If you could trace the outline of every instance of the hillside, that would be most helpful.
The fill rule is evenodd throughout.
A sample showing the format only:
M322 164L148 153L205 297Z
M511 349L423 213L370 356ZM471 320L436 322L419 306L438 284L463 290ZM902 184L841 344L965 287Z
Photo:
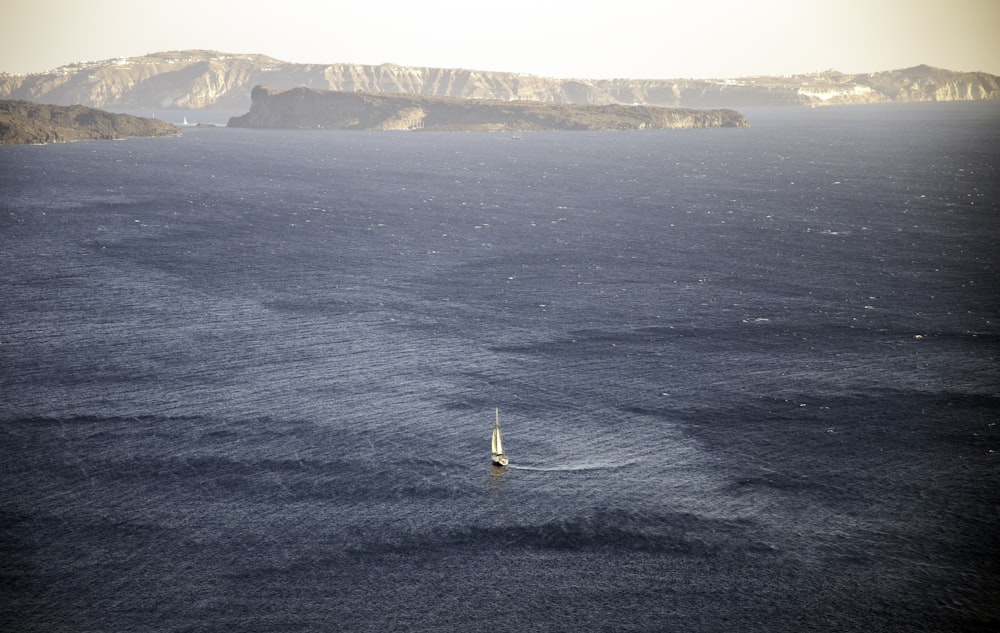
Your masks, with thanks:
M305 88L284 90L257 87L252 90L252 107L246 115L230 118L229 127L320 129L474 131L561 130L635 130L707 127L746 127L749 123L744 116L732 110L702 110L646 106L561 104L520 101L509 101L317 90Z
M177 127L159 120L107 112L83 106L61 106L38 104L25 101L0 100L0 144L33 144L102 139L118 139L128 137L177 135L180 131Z
M1000 99L1000 77L980 72L956 72L924 66L869 74L846 74L833 71L787 77L755 77L731 79L559 79L504 72L384 65L289 63L261 55L230 54L198 50L155 53L140 57L71 64L45 73L26 75L0 74L0 97L64 105L81 104L93 107L129 109L206 108L245 110L250 104L250 93L254 85L267 85L280 90L301 87L349 92L394 93L473 99L522 100L576 104L631 104L679 107L722 107L831 104Z

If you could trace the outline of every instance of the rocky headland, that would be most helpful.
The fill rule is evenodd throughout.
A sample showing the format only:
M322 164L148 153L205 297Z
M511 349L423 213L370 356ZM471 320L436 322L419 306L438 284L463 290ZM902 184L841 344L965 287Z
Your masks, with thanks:
M161 120L108 112L80 105L70 106L48 105L16 100L0 100L0 144L36 144L103 139L119 139L129 137L149 137L178 135L180 129Z
M521 101L510 101L317 90L308 88L281 90L260 86L252 89L252 104L249 113L229 120L228 127L304 129L462 131L599 130L643 130L718 127L745 127L750 124L744 115L727 109L708 110L612 104L606 105L584 105Z
M442 68L349 64L295 64L260 55L223 53L215 51L190 50L155 53L140 57L76 63L43 73L20 75L0 73L0 98L117 109L212 108L245 111L250 103L250 92L254 85L267 85L276 89L309 88L349 92L392 93L439 97L602 105L611 104L725 108L753 106L805 106L925 101L1000 100L1000 77L982 72L959 72L924 66L862 74L842 73L834 70L782 77L767 76L720 79L561 79L505 72Z

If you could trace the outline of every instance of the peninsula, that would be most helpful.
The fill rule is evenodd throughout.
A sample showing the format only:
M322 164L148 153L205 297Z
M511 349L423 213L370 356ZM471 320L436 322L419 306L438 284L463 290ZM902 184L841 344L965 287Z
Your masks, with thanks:
M83 140L118 139L129 137L148 137L177 135L181 131L176 127L161 120L108 112L79 105L71 106L60 106L13 100L0 100L0 144L37 144Z
M251 107L249 113L229 119L228 127L302 129L380 130L467 131L606 130L645 130L718 127L745 127L750 124L744 115L729 109L707 110L614 104L594 105L419 96L410 94L368 93L318 90L302 87L289 90L277 90L258 85L251 93Z

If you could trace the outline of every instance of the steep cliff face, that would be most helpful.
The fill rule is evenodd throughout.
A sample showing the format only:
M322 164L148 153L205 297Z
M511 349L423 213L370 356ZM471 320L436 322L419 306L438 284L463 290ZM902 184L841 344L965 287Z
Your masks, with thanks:
M66 105L79 104L102 108L194 108L247 109L253 85L267 85L284 90L300 86L348 92L393 93L474 99L523 100L580 104L642 104L681 107L729 107L773 105L810 105L896 101L1000 100L1000 78L984 73L960 73L923 66L874 74L848 75L834 71L789 77L758 77L734 79L645 79L566 80L503 72L383 65L330 64L292 64L261 55L234 55L210 51L175 51L133 58L67 65L51 72L24 76L0 74L0 97Z
M398 130L478 130L501 131L532 130L633 130L708 127L743 127L749 124L744 116L735 111L670 108L647 106L559 104L524 101L510 101L333 91L324 91L302 88L282 91L265 87L255 87L252 92L252 107L246 115L230 118L229 127L315 129Z
M919 66L914 68L868 74L849 75L835 71L788 77L755 77L725 80L607 80L594 83L617 101L674 106L683 105L693 107L743 106L834 105L897 102L990 100L1000 100L1000 77L983 73L963 73L937 69L927 66Z
M248 100L249 88L260 74L270 68L279 66L283 63L261 55L232 55L203 51L185 51L172 53L159 53L137 58L110 60L100 62L72 64L47 73L22 76L5 75L0 78L0 97L64 105L80 104L100 108L175 108L242 107Z

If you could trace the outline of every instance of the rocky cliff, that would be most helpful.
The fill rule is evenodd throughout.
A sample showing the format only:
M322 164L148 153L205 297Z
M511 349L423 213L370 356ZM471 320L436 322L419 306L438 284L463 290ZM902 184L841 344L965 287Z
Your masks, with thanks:
M922 65L912 68L864 74L847 74L832 70L811 74L786 77L752 77L718 80L649 80L615 79L593 81L593 85L614 102L699 107L773 106L795 105L804 106L861 104L898 102L1000 100L1000 77L980 72L956 72Z
M924 66L870 74L846 74L833 71L787 77L756 77L731 79L558 79L503 72L382 65L330 64L293 64L260 55L235 55L209 51L176 51L105 61L71 64L46 73L27 75L0 74L0 97L66 105L79 104L102 108L212 108L245 110L249 104L251 87L258 84L287 89L301 86L349 92L398 93L432 96L584 104L634 104L682 107L730 107L770 105L811 105L903 101L1000 100L1000 77L980 72L954 72Z
M0 144L34 144L99 139L115 139L144 136L167 136L179 134L180 130L176 127L160 120L107 112L83 106L57 106L40 104L24 101L0 100Z
M732 110L710 110L671 108L648 106L559 104L523 101L509 101L317 90L305 88L286 90L257 87L252 90L252 107L246 115L230 118L229 127L313 129L476 131L567 130L634 130L709 127L746 127L749 123L744 116Z

